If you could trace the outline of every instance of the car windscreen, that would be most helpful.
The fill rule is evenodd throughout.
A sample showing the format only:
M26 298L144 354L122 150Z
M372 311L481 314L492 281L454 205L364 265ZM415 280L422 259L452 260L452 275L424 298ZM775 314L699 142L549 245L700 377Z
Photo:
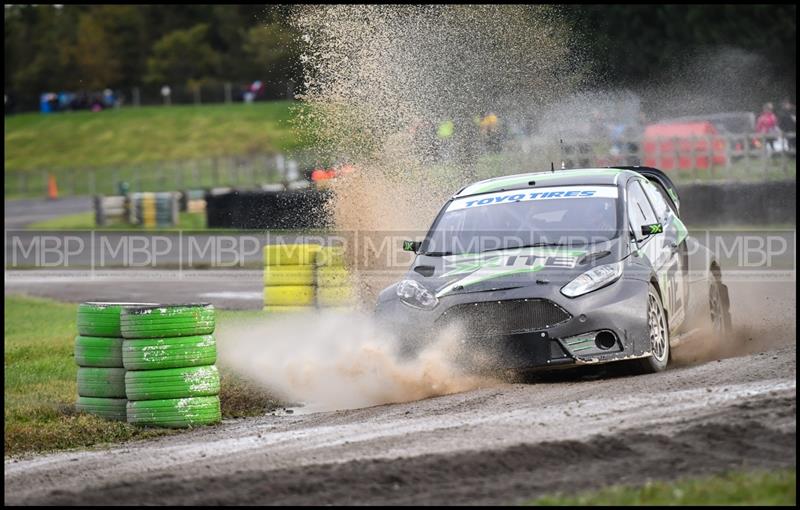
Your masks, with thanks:
M617 186L561 186L556 187L498 192L454 199L438 217L428 234L421 249L424 254L436 255L463 254L526 246L550 245L581 246L610 240L618 236Z

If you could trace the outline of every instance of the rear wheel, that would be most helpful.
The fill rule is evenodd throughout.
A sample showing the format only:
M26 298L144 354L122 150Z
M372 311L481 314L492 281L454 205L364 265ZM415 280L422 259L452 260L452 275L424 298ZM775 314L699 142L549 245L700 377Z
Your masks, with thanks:
M669 334L669 329L668 322L661 298L654 286L650 284L647 298L648 302L647 307L647 317L651 356L638 360L640 371L644 373L654 373L662 371L666 369L670 357Z

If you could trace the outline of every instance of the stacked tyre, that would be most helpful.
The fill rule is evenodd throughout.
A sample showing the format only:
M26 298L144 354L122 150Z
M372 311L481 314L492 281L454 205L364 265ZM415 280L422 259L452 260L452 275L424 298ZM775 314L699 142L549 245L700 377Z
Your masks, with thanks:
M141 193L141 223L147 227L154 227L157 223L157 207L154 193L149 192Z
M77 381L78 395L76 406L77 410L112 420L126 421L126 409L125 372L122 353L123 342L120 323L121 311L125 306L143 306L147 303L125 303L87 302L79 305L77 316L78 335L75 340L74 356L78 367Z
M344 250L339 247L324 247L319 250L316 259L316 285L317 295L316 303L319 308L331 308L348 309L354 306L356 298L354 286L349 272L345 264Z
M221 418L219 395L220 379L215 363L216 359L215 324L215 310L211 304L185 304L130 307L123 309L120 322L122 337L122 361L125 368L124 385L127 398L127 422L136 424L166 427L189 427L219 422Z
M280 244L264 246L264 310L271 312L303 311L313 309L316 301L315 282L315 262L320 246L313 244Z

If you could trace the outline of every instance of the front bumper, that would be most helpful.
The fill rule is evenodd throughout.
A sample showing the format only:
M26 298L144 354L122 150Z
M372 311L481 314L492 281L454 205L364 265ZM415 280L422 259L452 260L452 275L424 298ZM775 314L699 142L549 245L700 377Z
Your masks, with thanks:
M446 335L454 335L460 346L458 358L467 365L487 369L519 369L542 368L575 364L601 363L650 355L646 308L648 282L623 276L621 279L606 287L575 298L567 298L560 293L560 286L552 284L538 284L512 289L456 294L441 297L437 307L429 311L409 307L396 298L379 302L376 308L376 315L383 324L400 337L403 352L412 355ZM495 325L507 322L504 311L512 312L513 308L526 300L552 303L565 312L565 319L555 324L536 324L522 331L518 320L514 320L514 331L506 331ZM469 323L467 328L442 329L447 312L471 304L476 305L476 310L490 308L479 306L492 303L492 313ZM594 335L599 332L611 333L615 338L613 346L603 349L596 346Z

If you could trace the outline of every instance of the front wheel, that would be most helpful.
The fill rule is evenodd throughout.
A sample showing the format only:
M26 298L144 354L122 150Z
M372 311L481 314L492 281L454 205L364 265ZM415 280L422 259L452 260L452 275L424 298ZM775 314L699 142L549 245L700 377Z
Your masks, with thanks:
M647 307L647 317L651 356L637 360L641 373L654 373L662 371L666 369L670 357L669 334L668 322L661 298L658 292L654 286L650 284L647 298L648 302Z

